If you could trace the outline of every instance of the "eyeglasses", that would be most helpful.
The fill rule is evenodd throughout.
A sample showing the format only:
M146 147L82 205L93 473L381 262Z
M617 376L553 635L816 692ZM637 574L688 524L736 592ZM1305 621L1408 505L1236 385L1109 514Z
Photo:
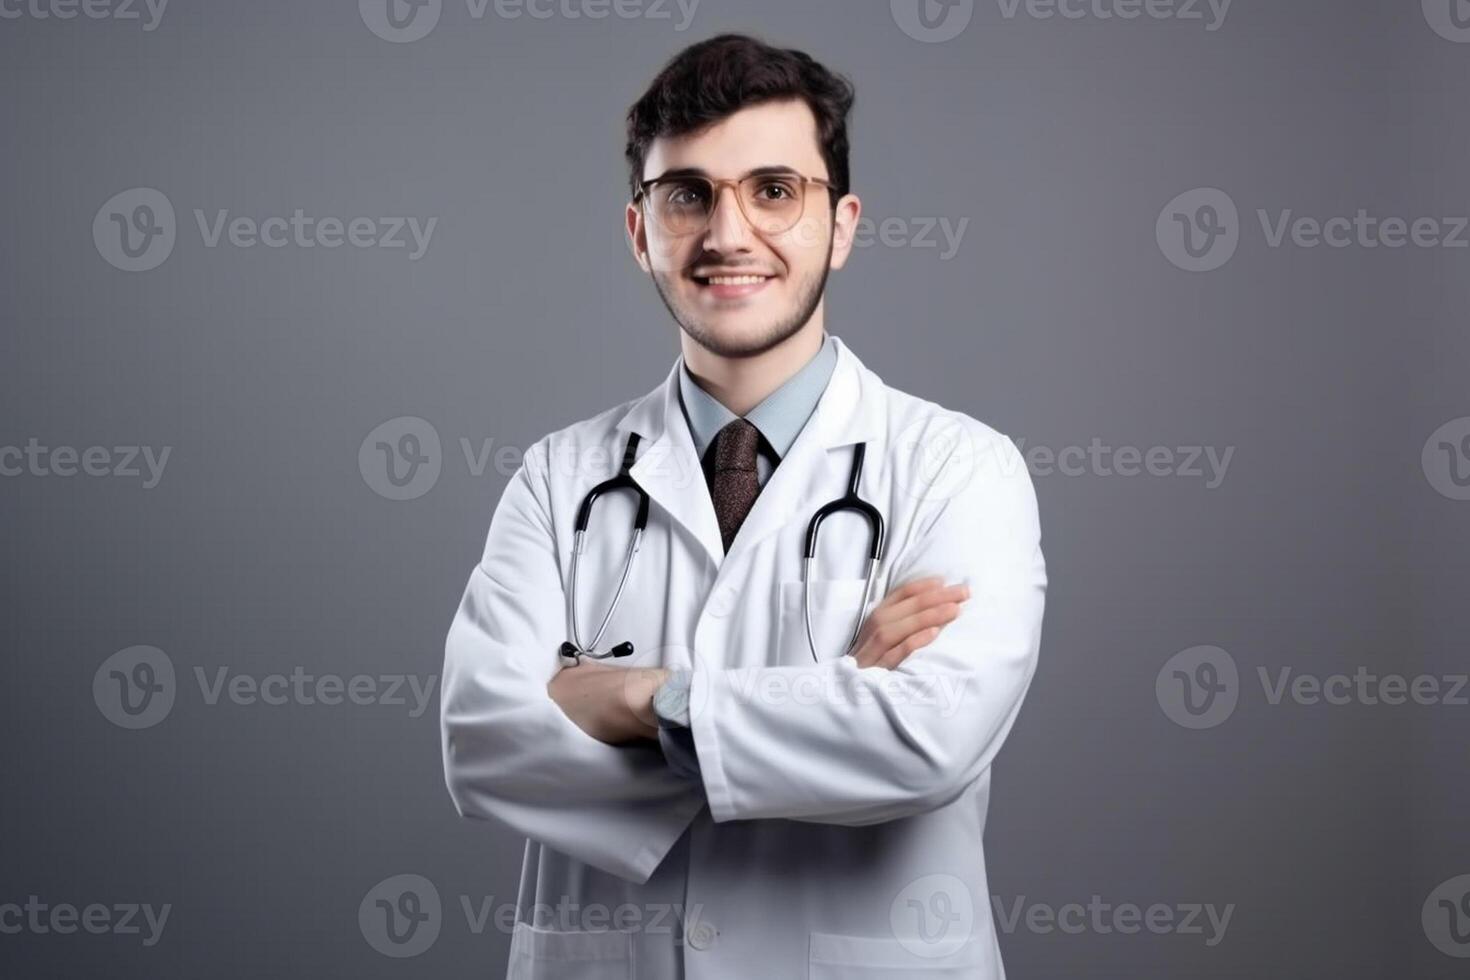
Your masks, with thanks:
M752 174L740 179L714 179L693 175L654 178L640 183L634 202L645 201L653 220L670 235L680 236L698 233L707 227L720 192L727 185L735 187L738 205L746 220L761 234L775 235L787 231L800 221L804 212L807 184L818 184L831 193L832 185L829 181L788 172Z

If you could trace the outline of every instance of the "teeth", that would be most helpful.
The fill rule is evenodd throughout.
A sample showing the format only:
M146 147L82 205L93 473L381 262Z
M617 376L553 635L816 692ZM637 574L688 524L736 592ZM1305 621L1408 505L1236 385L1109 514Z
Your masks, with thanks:
M709 277L707 281L711 284L730 285L740 285L757 284L763 282L767 277L756 275L747 275L745 276L717 276Z

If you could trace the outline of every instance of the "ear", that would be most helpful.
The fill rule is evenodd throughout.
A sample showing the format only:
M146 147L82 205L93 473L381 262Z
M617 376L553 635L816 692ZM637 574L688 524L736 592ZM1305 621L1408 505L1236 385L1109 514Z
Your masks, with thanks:
M650 271L647 236L642 208L630 200L625 209L625 232L630 249L641 268L646 272Z
M842 269L853 247L862 208L859 196L849 193L840 198L836 206L833 221L833 245L829 267L834 270Z

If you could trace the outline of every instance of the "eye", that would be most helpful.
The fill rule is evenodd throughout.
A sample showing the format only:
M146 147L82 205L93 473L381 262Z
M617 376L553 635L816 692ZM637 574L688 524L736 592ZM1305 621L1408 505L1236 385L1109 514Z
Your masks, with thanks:
M793 200L796 196L796 190L794 184L789 180L773 178L762 181L758 186L756 193L758 198L769 201Z
M669 185L666 199L670 205L681 207L699 204L708 199L708 192L706 186L699 182L684 182Z

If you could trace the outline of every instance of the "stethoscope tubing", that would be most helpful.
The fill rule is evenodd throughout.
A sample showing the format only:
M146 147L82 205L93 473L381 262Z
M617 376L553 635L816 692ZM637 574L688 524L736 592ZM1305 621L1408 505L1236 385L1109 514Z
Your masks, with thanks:
M575 531L570 575L572 638L580 655L596 659L604 659L616 655L611 651L599 654L595 651L617 607L628 581L644 535L644 528L636 527L630 541L623 568L613 599L590 644L582 644L578 611L576 603L578 571L585 544L586 530Z
M811 595L812 571L815 564L819 531L822 521L833 514L847 510L858 512L867 522L869 533L868 553L869 562L864 591L849 640L839 656L845 656L856 643L876 579L878 566L885 552L886 545L884 519L877 508L859 496L858 491L866 450L866 443L859 443L855 446L846 494L822 506L813 514L806 531L802 564L804 625L808 647L814 662L820 663L812 628L811 609Z

